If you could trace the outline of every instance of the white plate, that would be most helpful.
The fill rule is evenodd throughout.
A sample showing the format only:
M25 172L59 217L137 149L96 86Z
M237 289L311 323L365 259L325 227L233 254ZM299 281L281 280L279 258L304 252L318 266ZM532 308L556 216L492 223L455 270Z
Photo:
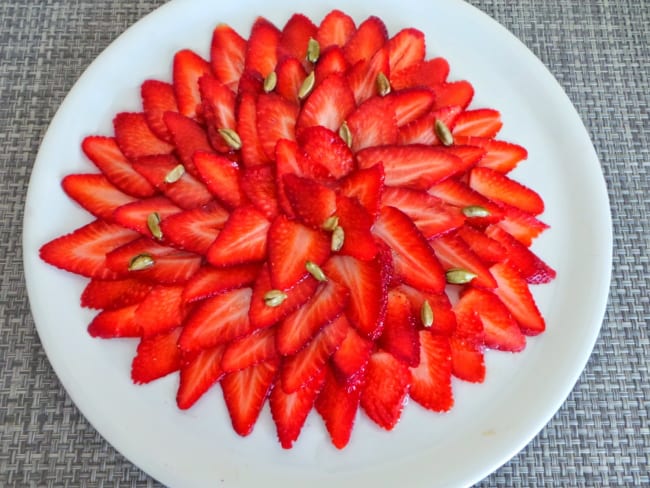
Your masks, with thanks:
M534 291L547 323L547 333L532 339L523 354L487 353L487 381L481 385L454 382L456 405L449 414L433 414L410 402L394 432L382 432L361 415L348 447L340 452L332 447L319 417L312 413L294 450L280 449L267 407L251 436L242 439L232 432L219 388L212 389L192 410L183 413L175 407L176 374L140 388L132 385L128 374L136 341L90 339L85 329L93 314L77 305L86 280L46 265L37 258L40 245L91 220L63 194L58 183L65 174L90 170L78 146L87 134L110 134L112 117L121 110L139 110L139 85L145 78L171 79L170 62L175 51L188 46L207 57L212 30L217 23L227 22L245 36L256 15L263 15L281 27L297 7L296 1L274 0L272 9L266 0L240 0L228 2L174 0L145 18L120 36L84 73L58 111L44 139L34 167L25 210L24 233L25 273L33 314L43 346L57 374L76 405L103 436L136 465L165 484L176 487L207 486L248 487L270 486L353 487L363 486L392 487L408 483L409 487L462 486L477 482L513 456L533 438L563 403L584 367L600 330L609 288L612 240L608 200L599 162L581 120L555 79L525 46L493 20L471 6L456 0L423 3L419 0L362 0L339 7L359 21L372 14L384 19L391 35L409 25L425 31L429 56L443 55L451 62L451 78L471 80L477 93L472 106L490 106L501 110L505 124L500 137L524 145L529 151L529 159L516 170L517 178L540 192L548 206L542 218L553 226L535 244L534 249L558 271L557 280ZM301 11L317 22L334 6L303 1Z

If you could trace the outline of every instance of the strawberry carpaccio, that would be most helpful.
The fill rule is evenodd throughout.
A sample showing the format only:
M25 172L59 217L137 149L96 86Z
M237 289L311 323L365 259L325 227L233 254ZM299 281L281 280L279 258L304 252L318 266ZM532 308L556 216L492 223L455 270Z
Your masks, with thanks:
M527 337L544 332L545 324L529 288L552 280L556 272L531 250L532 241L549 226L538 218L545 204L534 190L512 179L508 173L528 156L525 148L499 139L500 113L492 108L470 107L475 89L468 81L449 79L449 63L442 57L427 58L424 33L408 27L390 36L380 18L372 16L358 24L349 15L335 9L317 23L297 13L280 28L260 16L246 38L223 23L215 27L207 59L188 49L177 52L170 64L170 80L142 80L140 111L115 115L113 135L90 135L82 141L83 152L99 171L65 176L61 184L67 194L95 217L91 223L41 246L40 255L45 262L90 279L81 297L81 306L99 310L87 329L94 338L133 338L139 342L132 364L132 381L140 385L176 372L179 379L177 402L179 409L190 409L210 388L221 388L234 430L243 437L252 431L263 406L268 401L281 446L289 449L298 438L305 419L315 408L337 449L348 445L356 416L365 415L385 430L394 429L409 398L423 408L442 413L453 407L453 381L483 382L485 375L484 350L522 351Z

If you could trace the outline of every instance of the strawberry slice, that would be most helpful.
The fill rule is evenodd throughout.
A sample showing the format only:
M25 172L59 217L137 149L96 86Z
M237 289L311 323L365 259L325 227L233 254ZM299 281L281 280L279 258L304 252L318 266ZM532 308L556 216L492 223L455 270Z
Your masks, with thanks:
M187 352L200 350L227 343L251 332L252 328L248 319L248 311L252 291L249 287L227 291L207 299L199 304L192 312L186 321L178 342L180 349Z
M354 95L356 103L360 104L374 96L380 95L378 83L378 77L381 75L387 76L389 69L388 49L382 48L377 51L372 57L364 58L359 60L355 63L351 63L352 67L348 71L346 76L350 87Z
M502 204L498 207L503 215L502 219L497 224L514 237L524 245L530 247L534 239L540 235L544 231L549 228L549 225L540 220L530 213L513 206Z
M87 136L82 143L82 149L85 154L113 185L125 193L134 197L143 198L151 196L155 194L156 190L147 180L134 170L130 162L121 151L115 139L113 138L98 136Z
M485 366L484 355L480 347L468 340L454 336L449 338L449 342L451 353L451 358L452 374L462 380L475 383L482 383L485 378L486 369Z
M433 105L435 100L435 94L431 89L425 88L411 88L406 90L394 91L389 96L395 111L396 121L399 128L414 121L429 112Z
M315 85L317 86L319 83L333 73L344 74L350 67L345 57L344 50L340 47L335 45L331 45L324 49L321 46L321 52L317 63L314 68L315 74Z
M358 61L370 59L379 49L383 47L388 38L387 30L385 25L381 19L375 16L370 16L359 25L344 47L346 57L351 65L355 65Z
M436 183L455 174L461 173L467 169L461 159L439 148L421 145L411 145L407 146L387 146L366 148L357 154L357 162L360 168L367 168L379 162L383 163L385 174L385 184L391 186L402 186L418 190L426 190Z
M96 220L66 235L57 238L43 245L39 251L40 258L54 266L86 277L104 280L116 279L127 274L117 272L108 267L106 261L106 254L115 249L138 238L138 234L132 230L126 229L118 225L99 220Z
M342 228L344 233L344 238L343 243L338 252L341 254L351 256L361 260L371 260L378 254L378 248L371 230L373 223L373 218L356 199L339 196L337 199L337 208L338 226Z
M434 185L428 189L428 193L442 200L447 203L464 209L468 207L480 207L486 211L486 216L474 216L468 219L469 222L478 226L484 226L489 223L493 223L499 221L503 216L503 212L501 208L471 188L465 183L455 178L449 178Z
M199 112L198 108L201 102L200 92L198 82L201 77L206 74L211 74L211 70L210 63L193 51L188 49L183 49L175 54L173 62L173 86L178 106L179 112L183 115L192 119L196 119Z
M323 166L329 173L336 178L340 178L346 175L352 171L354 167L354 161L352 152L338 134L324 127L315 126L306 128L301 131L298 136L298 144L307 160L316 162Z
M104 309L108 310L117 309L136 304L142 301L151 288L151 285L135 279L127 278L118 280L105 280L93 279L88 282L82 293L80 303L82 307L94 309Z
M315 87L311 94L305 101L299 114L296 129L298 130L308 127L320 125L333 131L337 132L343 122L356 107L354 95L346 79L341 74L335 73L330 75Z
M269 398L269 402L272 416L276 426L278 438L283 448L287 449L291 448L297 439L308 416L314 405L315 399L322 388L325 380L325 373L323 370L313 377L308 383L298 390L292 393L286 393L279 384L278 379L272 390Z
M164 219L171 215L181 212L182 210L167 198L161 196L159 197L153 197L128 203L116 209L113 214L113 220L124 227L134 230L147 237L153 237L147 222L149 215L156 213L160 219Z
M135 313L136 319L136 323L141 331L142 337L150 337L170 330L180 326L187 315L188 310L184 305L182 299L183 285L170 286L160 285L153 288L138 306Z
M484 232L470 225L458 229L457 234L482 261L487 264L492 264L503 261L508 258L508 252L505 246L497 240L493 238L488 234L487 229L491 228L506 233L497 226L492 225L487 227Z
M134 383L139 384L144 384L165 376L180 369L181 365L181 353L177 346L177 342L182 328L177 328L170 331L159 334L151 337L143 338L138 345L136 355L132 360L131 377Z
M431 246L444 269L448 271L454 269L462 269L476 275L471 281L472 285L491 289L496 287L496 283L489 270L483 262L469 247L461 238L452 233L439 236L430 241Z
M319 43L322 51L330 46L335 46L342 47L346 45L356 30L356 26L354 20L349 16L343 12L335 9L329 12L323 19L320 24L316 35L316 39Z
M363 375L366 366L374 347L373 342L357 333L354 327L349 327L347 333L340 346L332 356L331 364L332 368L336 375L343 383L354 385L356 380Z
M103 310L93 318L88 327L88 332L91 337L107 339L116 338L133 338L140 337L141 330L136 320L136 314L137 304L132 304L124 307L107 310Z
M393 99L388 97L372 97L360 104L350 115L346 120L351 136L351 149L355 153L367 147L396 144L398 136L398 128L393 103Z
M177 406L183 410L188 409L194 405L205 392L225 375L221 366L221 362L224 346L218 346L213 348L204 350L197 353L190 359L183 362L180 371L180 380L176 398Z
M115 134L115 138L121 152L130 160L145 156L171 153L174 148L172 145L157 137L151 130L143 113L131 113L123 112L116 115L113 121Z
M226 374L221 381L221 385L225 402L230 415L233 428L239 435L246 436L251 433L275 379L278 366L278 360L272 360L260 363L249 368Z
M407 28L401 30L388 41L388 45L390 68L391 73L400 71L423 62L426 54L425 38L424 33L417 29L413 28Z
M277 189L275 184L276 178L274 168L270 165L265 165L252 168L244 168L239 182L241 190L250 203L270 220L276 217L279 212L279 207Z
M279 326L276 337L276 345L279 352L285 356L293 355L315 336L317 332L340 315L346 305L349 295L347 288L332 281L328 281L319 286L316 292L306 304L284 319Z
M266 19L262 17L258 17L252 26L246 51L245 62L245 70L258 72L262 77L266 77L275 69L277 62L277 50L281 35L280 30L274 25Z
M499 172L485 167L478 167L471 170L469 183L471 188L486 197L492 200L505 203L520 209L533 215L537 215L543 212L544 208L544 201L537 192Z
M442 268L429 244L408 216L394 207L387 206L382 208L380 215L375 224L373 230L374 234L386 243L393 251L394 266L395 270L404 280L408 284L425 291L430 291L434 293L439 293L443 291L446 282Z
M420 361L419 355L420 351L418 330L416 326L415 318L411 312L411 303L407 297L398 291L392 289L388 294L386 314L383 331L377 343L381 348L392 355L401 362L409 366L416 367Z
M347 175L340 183L340 191L342 195L350 198L357 199L370 215L374 217L378 215L384 189L384 176L383 165L377 164L368 168L357 170Z
M276 70L277 76L277 84L274 90L282 97L292 104L297 104L300 102L299 93L300 89L303 84L307 74L303 65L297 58L289 57L280 61Z
M257 101L257 131L260 143L268 158L274 157L276 144L279 139L295 140L295 128L299 107L278 94L269 93L260 95Z
M434 106L435 109L450 106L459 106L465 110L472 100L474 95L474 88L467 80L461 80L460 81L446 82L432 86L436 95L436 98Z
M448 127L452 127L458 114L461 113L461 107L457 106L445 106L447 107L438 108L429 112L414 120L400 127L398 137L398 142L403 145L414 144L439 145L442 144L436 132L435 127L436 120L440 120Z
M426 330L421 330L419 334L420 340L420 364L415 368L411 368L412 382L409 394L412 399L427 409L439 412L445 412L451 409L454 403L451 380L452 365L451 360L451 352L448 338L440 335L434 334Z
M193 120L178 113L172 112L166 112L164 116L164 120L172 135L178 156L186 170L195 177L199 177L198 171L195 167L193 160L194 154L199 151L210 152L214 152L207 135L203 127Z
M237 112L237 132L242 142L241 155L243 165L249 168L270 163L270 161L263 148L259 138L257 126L257 105L256 96L250 93L243 93L240 97Z
M214 29L210 47L210 61L213 73L220 81L234 91L236 91L239 80L243 72L244 66L247 43L233 28L225 24L219 24Z
M307 345L295 354L285 359L280 370L281 386L286 393L292 393L301 389L311 380L322 371L331 355L336 351L345 337L350 326L344 315L340 315L329 324L322 328Z
M208 250L207 259L213 266L227 266L234 265L262 260L266 256L267 248L267 234L270 224L263 214L251 206L244 206L233 210L216 239Z
M255 281L259 272L259 265L255 264L245 264L243 265L233 266L222 268L215 268L208 266L202 267L187 283L183 292L183 302L194 302L199 301L229 290L246 286L252 285Z
M457 118L452 133L456 136L474 136L479 137L494 138L502 127L501 115L496 109L482 109L468 110L461 113Z
M198 80L201 99L201 112L209 128L216 130L225 128L235 130L236 126L235 112L236 96L227 86L211 75L205 74ZM231 149L225 142L221 136L217 135L219 144L214 147L221 152L227 152Z
M210 193L217 197L224 205L230 208L236 208L242 205L245 200L245 196L242 191L239 183L240 175L240 171L239 167L236 163L221 155L212 153L208 153L199 151L194 154L194 164L202 180L205 184Z
M309 18L302 14L297 13L291 16L282 29L277 48L277 56L278 60L282 59L286 57L291 57L303 61L306 68L308 64L306 57L308 43L311 38L315 38L317 33L317 27Z
M407 297L411 305L411 315L415 317L416 323L422 323L422 308L426 300L433 312L433 322L429 328L430 331L446 335L451 335L456 328L456 317L452 309L452 305L446 293L427 293L407 285L401 283L395 290Z
M404 406L404 402L409 390L411 381L411 375L408 367L389 353L384 351L377 351L370 356L365 376L365 382L361 391L360 404L368 416L378 425L387 430L392 430L399 420Z
M391 69L390 81L393 89L398 90L413 87L434 87L439 86L445 83L450 70L449 64L446 59L440 57L422 61L411 65L397 71Z
M248 368L258 363L276 358L278 356L275 344L275 329L273 327L255 330L251 333L238 339L235 339L226 346L221 363L222 367L225 372L232 372Z
M207 253L210 246L215 240L228 218L228 212L214 201L204 206L177 213L166 218L159 225L165 241L180 249L203 255Z
M156 136L164 141L171 143L172 141L171 135L163 119L164 113L168 111L176 112L179 111L173 86L165 82L150 79L145 81L141 86L141 94L143 110L145 118L151 130Z
M136 198L128 195L118 189L101 174L73 174L65 176L62 182L62 186L66 194L94 216L107 221L111 221L114 209L118 207L137 200Z
M330 240L324 231L315 230L280 215L271 224L268 233L269 270L271 274L271 281L274 288L281 290L288 289L309 273L305 264L309 261L319 266L323 264L329 255L330 251Z
M283 177L285 193L297 218L307 225L317 229L321 229L326 220L336 212L336 193L332 189L320 184L313 180L297 176L293 174L288 174Z
M471 145L483 148L486 152L477 165L482 167L486 167L502 173L507 173L512 170L523 160L527 158L528 154L525 148L517 144L484 137L476 137L472 136L468 137L455 135L454 139L457 144Z

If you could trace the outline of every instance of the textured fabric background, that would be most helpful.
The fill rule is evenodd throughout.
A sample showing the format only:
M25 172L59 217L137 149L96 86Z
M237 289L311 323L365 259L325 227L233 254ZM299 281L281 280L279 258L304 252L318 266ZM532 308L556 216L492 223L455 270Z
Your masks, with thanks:
M650 34L650 3L644 0L519 0L470 0L475 5L507 27L541 58L566 90L589 130L602 164L611 200L615 236L613 283L602 332L586 369L566 403L536 438L512 460L478 485L482 487L593 486L649 486L650 430L648 420L650 390L648 325L650 317L648 249L650 188L649 110ZM40 345L29 309L21 265L21 230L24 201L28 180L41 138L61 101L88 64L127 27L161 4L161 0L69 1L65 0L0 1L0 474L0 486L159 486L106 443L77 410L55 376Z

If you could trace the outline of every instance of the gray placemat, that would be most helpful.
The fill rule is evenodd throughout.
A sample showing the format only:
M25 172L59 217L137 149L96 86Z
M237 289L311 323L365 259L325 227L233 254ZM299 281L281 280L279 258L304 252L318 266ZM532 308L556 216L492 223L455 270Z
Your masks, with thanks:
M482 487L505 486L649 486L650 432L648 418L650 389L648 324L650 316L648 281L649 197L649 96L650 4L637 0L541 1L474 0L470 1L508 28L542 59L567 92L587 126L602 163L611 202L615 237L611 294L601 335L586 369L568 400L541 433L518 455L478 485ZM21 234L23 206L31 168L42 136L61 101L86 66L125 28L164 2L151 0L127 1L0 1L0 11L0 325L0 486L155 486L159 485L118 453L99 436L72 403L55 376L40 345L29 310L22 273Z

